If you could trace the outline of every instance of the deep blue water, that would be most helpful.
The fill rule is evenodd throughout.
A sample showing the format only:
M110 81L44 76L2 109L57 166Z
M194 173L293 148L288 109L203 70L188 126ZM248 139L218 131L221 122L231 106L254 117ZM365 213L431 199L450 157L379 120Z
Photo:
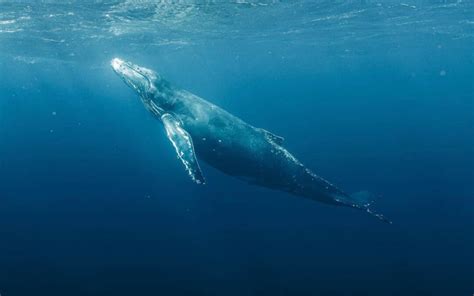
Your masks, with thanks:
M474 4L470 1L236 1L232 2L112 1L0 1L0 292L2 296L33 295L471 295L474 291L474 63ZM201 163L208 185L199 187L191 182L164 133L162 125L148 114L135 94L110 70L110 60L117 56L156 70L171 82L214 103L254 125L286 137L285 146L309 168L349 192L368 190L381 196L375 207L394 222L389 226L359 211L335 207L245 184Z

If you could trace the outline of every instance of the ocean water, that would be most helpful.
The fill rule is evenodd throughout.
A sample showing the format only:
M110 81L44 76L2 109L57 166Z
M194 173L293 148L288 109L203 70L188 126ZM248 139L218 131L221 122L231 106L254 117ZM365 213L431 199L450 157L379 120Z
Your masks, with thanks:
M1 296L38 295L471 295L474 291L474 26L474 1L426 0L248 1L11 1L0 0L0 292ZM359 211L327 205L240 182L201 162L208 184L199 187L190 181L160 125L145 109L135 93L113 73L109 61L116 56L153 69L174 84L209 100L253 125L285 137L285 146L311 170L349 192L368 190L380 196L374 207L394 222L389 226Z

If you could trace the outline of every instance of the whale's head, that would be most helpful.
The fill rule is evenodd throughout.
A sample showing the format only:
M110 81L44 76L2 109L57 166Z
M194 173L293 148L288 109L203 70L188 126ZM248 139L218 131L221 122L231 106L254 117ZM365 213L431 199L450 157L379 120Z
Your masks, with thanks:
M154 71L143 67L141 67L132 63L118 58L114 58L111 62L111 65L114 71L123 79L126 84L136 91L140 96L145 98L153 95L156 91L155 83L159 77Z

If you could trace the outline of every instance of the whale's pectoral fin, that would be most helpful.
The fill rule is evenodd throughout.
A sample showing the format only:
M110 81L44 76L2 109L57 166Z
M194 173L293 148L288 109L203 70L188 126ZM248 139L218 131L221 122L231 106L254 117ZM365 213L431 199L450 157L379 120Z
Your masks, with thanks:
M280 136L274 134L262 128L259 129L264 133L267 138L268 139L274 142L279 145L282 145L284 141L284 138Z
M190 135L186 130L181 127L181 123L174 117L170 114L166 113L161 116L162 121L165 127L167 135L169 139L172 143L177 153L179 159L181 160L185 167L192 180L198 184L204 184L205 180L202 173L197 160L195 153L193 144L192 139Z

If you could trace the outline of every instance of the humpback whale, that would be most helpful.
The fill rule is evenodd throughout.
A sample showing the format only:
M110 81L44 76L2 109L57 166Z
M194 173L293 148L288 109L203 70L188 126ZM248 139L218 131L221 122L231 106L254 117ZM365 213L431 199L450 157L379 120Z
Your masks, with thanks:
M308 169L283 146L284 138L261 128L254 127L219 107L185 90L177 88L161 77L157 72L115 57L110 63L113 69L129 87L135 90L147 110L157 119L162 122L167 136L190 177L196 184L205 184L205 179L200 167L198 159L203 161L226 174L243 180L251 184L282 191L328 204L353 208L362 210L383 221L390 223L384 216L371 210L373 196L365 191L352 194L348 194Z

